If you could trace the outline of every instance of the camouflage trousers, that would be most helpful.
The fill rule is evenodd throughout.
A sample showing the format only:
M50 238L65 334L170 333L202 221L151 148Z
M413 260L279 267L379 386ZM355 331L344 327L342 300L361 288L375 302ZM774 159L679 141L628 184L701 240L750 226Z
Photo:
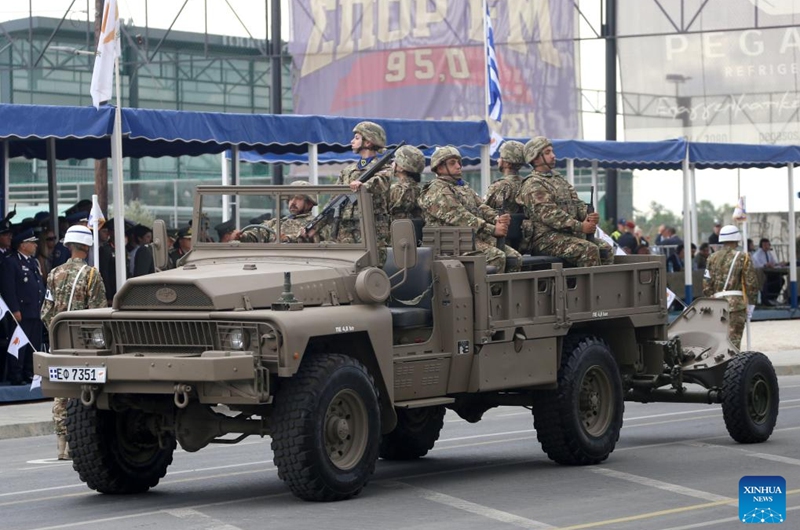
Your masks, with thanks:
M343 219L340 224L338 234L336 238L337 243L349 244L360 243L362 239L360 227L360 223L356 220ZM385 264L387 257L386 247L390 246L390 236L388 230L385 230L384 223L379 223L375 225L376 231L376 238L378 247L379 261L378 266L381 267Z
M728 334L730 342L739 349L741 350L741 343L746 321L747 310L729 311L729 319Z
M562 233L556 232L542 236L533 242L533 253L540 255L546 255L560 258L579 267L586 267L612 264L614 256L612 248L602 240L596 239L592 241Z
M516 272L520 271L522 260L520 253L507 245L500 249L493 245L480 241L476 241L476 251L466 255L475 255L482 253L486 256L487 262L487 266L492 266L496 267L499 273L506 272ZM506 268L507 258L514 258L513 263L509 263L509 267Z
M68 398L55 398L52 410L53 417L55 428L55 434L61 436L67 434L66 424L67 412L67 406Z

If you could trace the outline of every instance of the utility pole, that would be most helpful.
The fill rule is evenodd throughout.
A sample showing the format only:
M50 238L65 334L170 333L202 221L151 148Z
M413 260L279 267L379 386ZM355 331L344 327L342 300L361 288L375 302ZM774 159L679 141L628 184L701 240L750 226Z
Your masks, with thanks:
M95 193L98 197L98 202L102 212L106 215L109 215L108 206L108 159L104 158L95 160L94 170L95 184ZM100 36L102 21L102 15L104 0L95 0L95 13L94 24L95 48L98 45ZM122 212L116 212L115 216L119 216L121 221ZM53 215L57 215L56 211Z
M271 109L273 114L282 114L282 55L281 32L281 11L280 0L271 0L271 70ZM277 163L273 165L273 185L280 185L284 184L283 173L283 167Z
M605 39L606 93L606 115L605 119L606 131L606 140L617 140L617 92L616 79L617 75L616 62L616 6L617 0L606 0L605 23L603 27L603 35ZM605 217L612 219L612 226L615 226L618 216L617 189L617 170L612 168L606 168Z

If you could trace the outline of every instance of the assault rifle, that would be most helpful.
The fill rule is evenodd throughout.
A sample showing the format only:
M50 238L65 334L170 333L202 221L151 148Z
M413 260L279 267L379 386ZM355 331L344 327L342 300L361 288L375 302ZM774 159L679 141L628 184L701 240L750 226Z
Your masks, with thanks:
M357 199L352 194L341 194L330 200L320 213L313 219L306 224L304 228L306 235L313 231L317 231L320 226L325 226L332 218L333 222L332 236L337 238L342 211L347 205L356 203ZM399 147L405 145L405 141L401 141L397 146L389 150L361 175L358 180L363 183L368 181L390 161Z

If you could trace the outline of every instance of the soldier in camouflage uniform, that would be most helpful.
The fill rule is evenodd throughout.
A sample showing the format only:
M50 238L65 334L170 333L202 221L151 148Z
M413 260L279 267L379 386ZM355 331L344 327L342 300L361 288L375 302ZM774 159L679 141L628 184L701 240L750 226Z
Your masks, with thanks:
M729 307L729 339L736 347L740 349L742 336L749 310L748 303L748 297L756 297L759 289L755 269L752 263L748 252L736 249L741 242L741 234L737 227L732 225L726 225L719 232L719 243L723 244L723 248L712 254L708 259L703 280L703 296L727 299Z
M547 138L539 136L528 141L524 148L525 160L533 166L534 170L524 182L516 201L524 207L527 216L532 222L531 250L534 254L554 256L581 267L613 263L613 253L609 245L599 239L588 241L586 236L595 233L599 217L598 213L588 213L586 204L579 199L575 190L554 168L555 156L551 143Z
M398 181L392 184L390 191L389 210L392 220L401 219L422 218L422 212L419 206L418 201L421 190L419 185L425 165L425 158L422 152L414 146L404 145L397 150L393 166L394 175L397 177Z
M498 169L503 173L503 177L491 184L487 191L486 200L487 205L499 211L510 214L517 213L524 213L524 208L516 200L522 185L523 180L519 175L520 169L525 165L523 144L514 140L504 142L500 148L500 157L498 161Z
M306 242L312 240L301 234L306 224L312 219L311 211L318 201L310 195L304 194L298 194L289 198L287 207L290 213L280 219L280 234L281 242L288 243ZM232 238L247 242L274 242L278 230L277 219L275 218L260 223L272 231L268 231L251 228L233 233ZM293 182L293 185L308 185L306 181Z
M508 245L499 250L495 237L506 237L510 218L508 214L499 215L497 211L484 204L480 196L462 180L461 155L454 146L438 147L431 159L431 168L438 177L423 187L419 202L427 226L449 226L470 227L476 230L476 252L486 254L487 265L494 266L501 272L517 272L521 264L521 255ZM516 258L509 263L506 268L507 257Z
M89 250L93 243L92 232L84 226L76 225L68 229L64 238L64 243L71 253L71 257L66 263L55 268L48 274L45 300L41 310L41 318L48 331L54 317L65 311L100 308L107 306L106 294L102 278L95 268L87 265L86 260ZM69 460L66 432L67 398L56 398L52 409L58 448L58 460Z
M362 121L353 128L354 135L350 143L352 150L361 157L359 161L344 168L339 175L336 184L349 186L354 193L363 185L373 197L373 210L376 236L379 253L379 267L386 261L386 248L390 243L389 191L391 184L391 168L385 167L364 184L358 180L362 173L377 161L379 153L387 144L385 131L380 125L369 121ZM343 208L336 243L354 243L361 242L360 223L360 208L357 204L350 204Z

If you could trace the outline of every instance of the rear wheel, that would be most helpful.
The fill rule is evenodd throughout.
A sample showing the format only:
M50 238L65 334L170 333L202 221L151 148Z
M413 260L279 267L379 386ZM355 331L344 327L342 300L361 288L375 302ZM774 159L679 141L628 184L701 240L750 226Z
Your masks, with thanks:
M75 399L70 399L67 406L67 433L73 467L90 488L102 493L118 494L141 493L157 485L171 463L176 445L175 438L168 433L162 433L160 438L154 432L154 415L133 409L117 412L87 407Z
M433 406L413 409L397 409L397 426L392 432L383 436L380 445L380 457L389 460L407 460L419 458L427 454L438 439L443 425L445 410L444 406Z
M272 447L279 476L296 496L305 500L320 501L344 500L359 494L374 471L380 438L380 416L378 394L371 376L360 362L344 355L330 354L306 357L296 374L282 383L276 397L272 420Z
M621 378L615 361L606 343L594 337L566 337L564 341L561 366L558 375L558 389L540 392L536 397L533 408L534 424L538 439L549 458L561 464L574 465L595 464L604 461L614 449L622 426L624 406Z
M777 377L770 361L764 354L757 352L742 352L731 360L725 370L722 389L722 409L727 430L734 440L741 443L757 443L766 441L771 435L777 420L779 405L779 391Z

